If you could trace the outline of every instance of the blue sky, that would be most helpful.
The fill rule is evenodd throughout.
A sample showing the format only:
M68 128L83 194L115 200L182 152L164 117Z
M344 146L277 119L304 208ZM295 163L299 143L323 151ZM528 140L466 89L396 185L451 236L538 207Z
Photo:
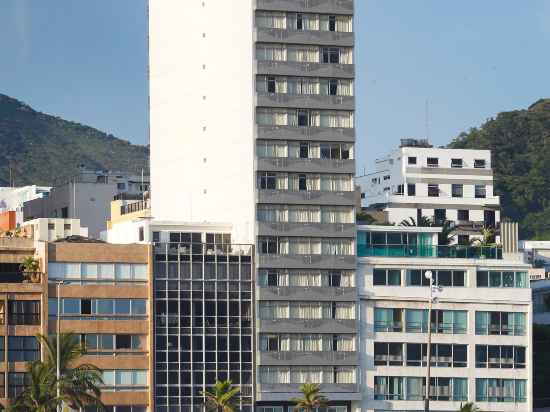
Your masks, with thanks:
M477 125L501 111L526 107L541 97L550 97L550 0L463 0L457 1L425 0L356 0L356 27L358 171L371 168L373 160L393 148L405 137L424 137L426 133L426 101L429 108L428 130L432 144L445 144L462 131ZM42 111L87 124L133 142L142 144L147 142L147 99L146 0L1 0L0 8L0 92L22 100Z

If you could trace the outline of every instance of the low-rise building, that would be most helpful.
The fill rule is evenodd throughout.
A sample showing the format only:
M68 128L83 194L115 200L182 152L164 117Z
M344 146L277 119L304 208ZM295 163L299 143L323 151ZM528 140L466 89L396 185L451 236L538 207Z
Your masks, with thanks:
M35 241L50 242L66 238L72 236L79 236L88 237L88 229L80 226L80 219L47 218L39 218L24 222L20 227L23 234L35 240Z
M456 245L440 246L437 241L439 228L384 226L358 226L358 291L361 301L361 360L363 390L362 411L423 411L426 383L428 329L432 332L431 343L430 411L457 411L465 402L475 402L483 411L532 411L532 307L527 265L517 256L501 252L500 246L478 247ZM436 300L429 318L430 281L425 274L433 278Z
M52 188L43 186L29 185L30 186L16 187L0 187L0 212L15 212L15 227L10 228L10 230L15 228L24 222L24 215L23 211L25 202L35 199L40 199L48 196L51 189Z

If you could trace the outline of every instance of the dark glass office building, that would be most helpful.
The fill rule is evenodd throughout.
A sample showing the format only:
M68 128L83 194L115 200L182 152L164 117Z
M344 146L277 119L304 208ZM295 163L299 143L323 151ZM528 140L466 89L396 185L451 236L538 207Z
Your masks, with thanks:
M181 411L203 411L205 398L200 394L209 388L218 380L229 379L241 388L239 411L252 411L254 389L253 368L254 333L253 310L253 247L249 245L235 245L223 242L227 240L226 234L170 233L169 242L154 244L154 346L155 360L154 393L156 410L164 412Z

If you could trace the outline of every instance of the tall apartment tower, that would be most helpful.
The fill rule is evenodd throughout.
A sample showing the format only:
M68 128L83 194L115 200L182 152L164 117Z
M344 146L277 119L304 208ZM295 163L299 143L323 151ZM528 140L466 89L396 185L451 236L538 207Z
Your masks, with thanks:
M257 410L285 412L301 382L322 383L323 392L333 401L331 408L350 411L352 402L360 400L357 348L357 294L355 286L355 221L353 175L355 170L354 151L354 65L353 0L191 0L185 1L149 0L151 192L151 214L153 219L231 225L231 242L256 244L256 339L256 364L254 400Z

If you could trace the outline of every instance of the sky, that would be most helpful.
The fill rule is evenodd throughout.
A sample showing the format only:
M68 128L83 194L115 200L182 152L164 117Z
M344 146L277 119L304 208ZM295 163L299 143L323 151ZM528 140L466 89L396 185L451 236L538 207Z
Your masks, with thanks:
M373 169L373 161L397 146L401 138L429 138L433 145L445 145L461 132L481 124L501 111L526 108L541 97L550 97L550 0L356 0L356 32L357 168L359 174ZM0 92L22 100L38 110L92 126L138 144L146 144L148 140L147 92L147 0L0 0Z

